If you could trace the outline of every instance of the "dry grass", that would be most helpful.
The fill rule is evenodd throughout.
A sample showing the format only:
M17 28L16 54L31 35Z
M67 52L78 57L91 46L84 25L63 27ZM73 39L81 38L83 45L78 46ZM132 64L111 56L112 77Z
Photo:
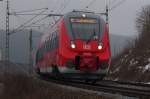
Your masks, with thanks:
M24 75L12 75L7 74L5 77L4 81L1 83L4 83L4 89L2 94L0 98L1 99L113 99L111 98L107 98L103 96L98 96L100 95L93 94L77 91L72 91L68 89L65 89L61 88L48 84L46 84L38 80L33 79L32 77L28 77Z

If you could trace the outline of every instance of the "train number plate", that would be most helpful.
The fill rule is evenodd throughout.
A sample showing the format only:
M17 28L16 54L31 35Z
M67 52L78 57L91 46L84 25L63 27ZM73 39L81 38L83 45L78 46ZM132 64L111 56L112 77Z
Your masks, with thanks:
M83 49L89 49L87 50L91 49L91 45L85 44L84 46L83 44Z

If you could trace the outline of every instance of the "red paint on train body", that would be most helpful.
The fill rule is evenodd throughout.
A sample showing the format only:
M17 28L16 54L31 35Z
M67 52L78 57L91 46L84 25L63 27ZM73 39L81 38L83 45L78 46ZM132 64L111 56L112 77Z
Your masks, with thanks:
M70 12L62 17L58 23L51 28L49 32L42 38L40 47L38 48L36 56L36 69L41 73L47 73L51 74L56 72L61 75L66 74L68 74L64 76L69 76L69 78L71 74L74 74L74 76L79 75L82 79L87 78L87 75L86 77L82 77L83 74L92 75L93 78L96 75L98 75L96 79L100 79L102 75L106 75L108 72L110 66L111 56L110 47L109 36L109 32L108 27L104 20L99 16L94 14L95 13L77 12Z

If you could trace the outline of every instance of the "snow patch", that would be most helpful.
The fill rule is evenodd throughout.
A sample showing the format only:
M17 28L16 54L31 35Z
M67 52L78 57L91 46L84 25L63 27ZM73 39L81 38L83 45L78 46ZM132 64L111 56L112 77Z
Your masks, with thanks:
M143 68L143 72L144 72L150 69L150 63L148 64Z
M118 81L119 79L120 78L115 78L114 81Z
M133 64L134 60L135 59L131 59L130 64L131 66Z
M136 61L132 64L138 64L138 61Z
M145 84L150 84L150 82L149 82Z
M150 58L148 58L148 62L150 63Z
M121 66L118 67L112 72L115 73L119 71Z
M128 54L124 55L124 58L127 58L128 56Z
M134 59L133 58L130 62L130 65L134 65L139 64L137 63L139 62Z
M141 66L137 66L138 69L143 69L143 67Z
M132 53L132 50L129 50L129 54Z
M124 58L122 58L121 61L122 63L124 60Z
M145 66L146 71L147 70L150 69L150 62L149 64Z

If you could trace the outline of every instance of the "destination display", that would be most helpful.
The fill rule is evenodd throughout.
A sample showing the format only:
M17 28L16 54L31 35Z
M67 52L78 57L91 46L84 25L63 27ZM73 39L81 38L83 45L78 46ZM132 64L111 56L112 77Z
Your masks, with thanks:
M97 23L97 20L95 19L89 19L77 18L72 18L70 19L71 23L88 23L93 24Z

